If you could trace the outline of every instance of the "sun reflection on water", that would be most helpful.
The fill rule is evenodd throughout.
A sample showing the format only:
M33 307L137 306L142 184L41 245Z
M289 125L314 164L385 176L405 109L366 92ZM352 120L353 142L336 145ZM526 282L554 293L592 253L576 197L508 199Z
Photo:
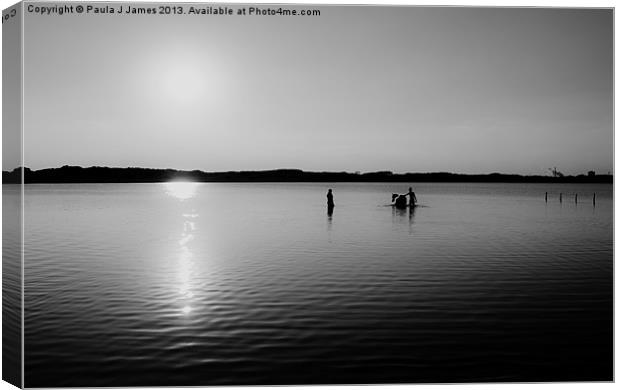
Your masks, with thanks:
M177 273L178 271L179 293L180 297L179 298L184 305L181 310L183 314L187 315L192 310L188 303L192 299L194 295L191 290L193 267L193 255L186 245L194 236L184 234L184 236L179 243L181 246L181 252L179 257Z
M192 305L194 294L193 290L194 264L194 258L192 248L198 215L195 209L191 207L191 203L186 203L182 206L181 214L183 221L181 236L178 240L179 249L176 264L176 287L177 295L175 301L181 316L187 316L196 309ZM166 194L178 200L183 201L194 198L200 183L192 182L169 182L164 184Z
M164 183L165 188L167 194L171 196L180 200L185 200L193 198L195 195L198 187L201 183L191 182L170 182Z
M188 314L192 311L192 307L190 306L184 306L182 309L183 314Z

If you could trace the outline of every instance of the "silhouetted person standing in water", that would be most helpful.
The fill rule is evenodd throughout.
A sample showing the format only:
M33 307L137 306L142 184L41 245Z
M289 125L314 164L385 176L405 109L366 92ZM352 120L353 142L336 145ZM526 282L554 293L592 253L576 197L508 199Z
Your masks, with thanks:
M327 198L328 213L331 214L335 205L334 203L332 189L329 189L326 196Z
M417 200L416 196L412 189L412 187L409 187L408 194L406 195L409 195L409 206L411 207L415 207Z

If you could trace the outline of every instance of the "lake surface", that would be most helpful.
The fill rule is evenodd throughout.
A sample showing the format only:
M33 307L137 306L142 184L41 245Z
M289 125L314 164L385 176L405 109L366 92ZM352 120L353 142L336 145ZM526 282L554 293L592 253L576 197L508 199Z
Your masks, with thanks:
M26 185L25 195L25 386L89 386L356 383L613 380L613 201L611 185L422 183L413 185L421 206L409 213L388 206L392 192L406 192L407 183L228 183L156 184L98 184ZM336 206L332 216L327 215L325 193L333 187Z

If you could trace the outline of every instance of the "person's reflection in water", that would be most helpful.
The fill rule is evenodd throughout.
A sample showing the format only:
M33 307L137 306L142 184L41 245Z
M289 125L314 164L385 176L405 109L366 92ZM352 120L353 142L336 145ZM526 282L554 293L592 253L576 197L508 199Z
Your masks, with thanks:
M332 236L333 220L333 207L328 207L327 216L327 227L326 225L328 236L328 240L331 244L332 240Z
M410 207L409 210L409 233L410 235L413 234L414 215L415 215L416 207Z
M327 226L328 230L331 230L332 224L333 208L329 208L328 206L327 217L327 221L328 225Z

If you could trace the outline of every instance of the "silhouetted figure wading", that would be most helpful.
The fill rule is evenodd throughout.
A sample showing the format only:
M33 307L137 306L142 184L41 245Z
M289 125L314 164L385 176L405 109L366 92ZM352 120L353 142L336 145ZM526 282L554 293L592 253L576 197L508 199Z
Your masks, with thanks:
M408 194L406 195L409 195L409 206L411 207L415 207L417 202L417 199L415 194L412 189L412 187L409 187Z
M334 203L332 189L328 189L327 196L326 194L327 200L328 214L331 214L335 205Z
M416 206L417 200L416 196L411 187L409 187L408 192L402 195L396 194L392 194L392 198L393 206L400 209L405 209L407 206L407 196L409 196L409 201L408 203L411 209Z

